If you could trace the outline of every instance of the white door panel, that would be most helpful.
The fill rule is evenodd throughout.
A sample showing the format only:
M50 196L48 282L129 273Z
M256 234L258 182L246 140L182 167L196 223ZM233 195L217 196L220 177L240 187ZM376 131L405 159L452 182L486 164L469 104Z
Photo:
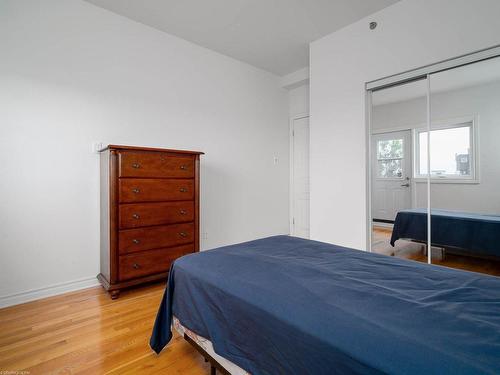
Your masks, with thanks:
M372 171L372 189L373 193L372 198L372 216L374 220L393 221L398 211L404 209L411 208L411 178L412 174L411 147L411 133L409 129L406 131L402 131L378 134L372 135L372 158L373 162Z
M292 127L292 184L292 235L305 238L309 238L309 206L310 202L309 195L309 117L302 118L293 120Z

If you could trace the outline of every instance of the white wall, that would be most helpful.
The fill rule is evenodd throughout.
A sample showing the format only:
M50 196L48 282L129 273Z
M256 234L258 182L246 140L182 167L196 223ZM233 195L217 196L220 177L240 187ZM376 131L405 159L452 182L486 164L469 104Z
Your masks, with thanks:
M3 305L50 293L93 284L99 269L99 224L98 155L90 152L93 140L109 143L201 150L207 154L202 157L201 229L209 236L200 242L203 249L275 234L288 233L288 100L279 78L263 71L119 16L82 1L72 0L23 1L13 0L0 3L0 206L0 300ZM37 292L28 291L48 286L55 287ZM273 156L279 157L279 164L273 165Z
M476 121L479 151L479 184L466 184L432 183L431 188L431 197L432 207L437 208L480 213L500 214L500 150L498 143L500 136L500 82L496 82L445 92L435 93L431 91L431 104L433 121L451 120L459 118L474 117ZM414 129L426 123L426 97L372 107L372 126L374 130L406 127ZM416 207L427 207L426 183L416 183ZM439 74L435 77L439 81Z
M310 52L311 110L311 238L362 249L366 249L366 154L365 99L364 86L366 82L495 45L500 44L500 24L497 19L500 12L500 2L496 0L404 0L367 18L312 43ZM378 22L378 28L370 32L368 23L373 20Z
M306 84L289 90L288 94L289 100L289 114L290 118L300 115L309 114L309 84Z

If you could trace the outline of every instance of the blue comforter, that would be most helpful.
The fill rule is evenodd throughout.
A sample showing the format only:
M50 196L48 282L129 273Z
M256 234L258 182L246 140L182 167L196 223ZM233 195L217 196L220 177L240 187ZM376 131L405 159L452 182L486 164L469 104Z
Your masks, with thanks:
M500 256L500 216L496 215L492 215L458 212L445 210L431 209L431 242L436 245L445 247L458 248L475 255ZM427 209L409 209L398 212L396 217L391 239L391 245L394 246L396 240L404 238L427 242Z
M150 342L152 348L159 353L172 337L171 328L172 315L177 316L183 325L200 335L210 339L216 352L253 374L486 374L500 374L500 278L420 263L287 236L277 236L185 256L179 259L172 265L167 288L159 309Z

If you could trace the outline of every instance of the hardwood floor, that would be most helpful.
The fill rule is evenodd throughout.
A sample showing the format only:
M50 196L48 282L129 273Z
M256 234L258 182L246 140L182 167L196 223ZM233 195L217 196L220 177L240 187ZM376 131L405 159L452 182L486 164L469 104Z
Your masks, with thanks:
M101 287L97 287L44 299L16 306L0 309L0 375L15 370L19 374L194 374L207 374L211 371L208 365L192 346L176 333L172 341L159 356L154 354L148 344L153 323L164 289L164 283L123 292L118 300L111 300Z
M409 259L426 263L428 258L423 254L424 245L410 241L400 240L396 241L394 248L389 243L392 232L392 228L380 227L375 226L373 230L373 242L372 240L373 251L381 254L390 255L402 258ZM433 257L433 264L492 275L500 276L500 261L486 259L454 254L447 252L445 258L441 260Z

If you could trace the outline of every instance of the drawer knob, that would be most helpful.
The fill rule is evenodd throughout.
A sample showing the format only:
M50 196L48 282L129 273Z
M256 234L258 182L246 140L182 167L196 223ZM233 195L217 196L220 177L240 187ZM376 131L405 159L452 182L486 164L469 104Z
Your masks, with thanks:
M180 187L180 192L187 192L188 191L187 188L182 187L181 189Z
M131 241L135 244L139 244L140 242L140 240L138 239L134 239Z
M179 235L184 238L188 237L187 236L187 233L183 232L180 232Z
M134 263L133 266L134 269L139 269L140 266L138 265L140 264Z
M187 213L186 210L182 209L181 208L180 213L181 215L185 215Z
M140 215L136 213L135 213L131 216L135 219L139 219L140 217Z
M180 168L182 170L187 170L187 166L185 165L181 165Z
M140 164L138 163L133 163L132 166L134 169L139 169L140 168Z
M138 188L133 188L132 191L133 193L138 194L140 191L140 189Z

